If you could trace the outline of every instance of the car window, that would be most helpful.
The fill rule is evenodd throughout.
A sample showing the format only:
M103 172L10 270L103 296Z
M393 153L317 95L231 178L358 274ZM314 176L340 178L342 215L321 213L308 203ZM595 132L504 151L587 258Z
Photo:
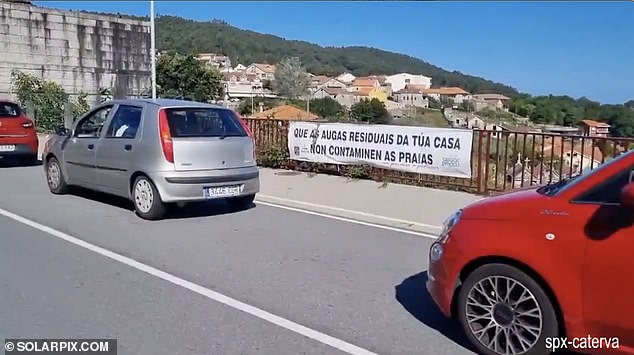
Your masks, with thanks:
M100 135L106 120L113 106L105 106L91 113L80 121L75 130L75 136L79 138L98 138Z
M247 135L238 119L231 110L216 108L171 108L166 110L168 122L172 136L176 138L181 137L217 137L238 136L243 137Z
M620 204L620 194L623 187L629 183L632 170L634 166L619 172L602 183L595 186L583 193L571 202L602 204Z
M0 102L0 117L5 118L13 118L20 117L21 115L21 110L19 106L19 105L13 103L5 102Z
M118 138L131 139L135 138L140 124L142 112L142 108L133 106L120 105L114 115L111 123L106 134L106 138Z

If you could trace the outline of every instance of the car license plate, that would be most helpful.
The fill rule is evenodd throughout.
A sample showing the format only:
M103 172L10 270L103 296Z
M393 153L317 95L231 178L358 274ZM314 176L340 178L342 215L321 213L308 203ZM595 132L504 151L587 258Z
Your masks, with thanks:
M207 187L203 188L203 193L205 198L221 198L235 196L240 194L241 190L241 185L233 186L211 187Z
M11 152L15 151L15 145L0 145L0 152Z

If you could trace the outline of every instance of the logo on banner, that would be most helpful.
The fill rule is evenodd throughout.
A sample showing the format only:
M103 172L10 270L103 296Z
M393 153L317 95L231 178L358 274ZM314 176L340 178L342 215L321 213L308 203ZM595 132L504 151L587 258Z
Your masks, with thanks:
M442 167L457 168L461 167L460 166L460 159L458 158L449 158L445 157L443 158L442 159Z

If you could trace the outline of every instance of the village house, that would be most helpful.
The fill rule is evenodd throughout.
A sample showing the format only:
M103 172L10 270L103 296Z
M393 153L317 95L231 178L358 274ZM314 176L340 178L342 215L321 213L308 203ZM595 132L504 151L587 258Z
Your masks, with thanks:
M423 92L423 88L417 88L411 85L407 85L402 89L393 93L392 97L396 103L401 103L406 106L425 108L429 108L429 101Z
M466 119L466 128L471 129L484 129L486 125L486 122L477 116L471 116Z
M439 101L450 100L455 104L459 105L463 103L463 101L470 99L470 93L466 91L459 87L442 87L440 88L428 88L424 90L424 94L435 99Z
M234 71L243 72L241 71L246 71L247 67L242 64L238 64L237 66L233 68Z
M253 74L257 75L260 80L263 81L267 80L270 81L275 80L275 75L276 67L275 65L267 64L254 63L245 68L245 72L249 74Z
M487 109L507 112L509 111L508 104L510 102L510 98L503 95L497 94L474 94L471 98L475 111L481 111Z
M414 85L422 87L423 89L427 89L431 87L431 78L421 75L417 75L406 73L401 73L397 74L386 76L386 82L390 83L392 91L396 92L402 90L408 85Z
M581 121L579 125L580 133L585 136L605 137L609 136L611 127L609 124L602 122L590 119L586 119Z
M339 88L327 88L322 87L314 92L311 96L315 99L320 99L328 97L336 101L341 105L345 107L349 108L360 101L362 97L359 93L355 92L350 92L345 89Z
M367 77L370 78L378 80L380 87L381 90L386 93L387 97L391 97L393 94L392 84L387 81L387 76L382 75L378 76L374 75L372 76Z
M356 78L355 76L349 73L343 73L341 74L334 79L336 79L344 83L348 84L353 82Z
M379 88L373 87L360 87L355 93L361 97L361 99L370 99L368 100L376 99L380 101L385 104L388 102L388 96L384 91Z
M331 78L327 76L318 75L311 77L309 87L309 91L314 92L320 89L325 88L331 88L346 89L347 87L346 83L340 81L335 78Z
M276 96L271 92L263 88L263 83L256 74L249 74L242 72L233 71L231 72L226 72L222 73L223 77L222 83L225 91L225 99L237 99L258 96L271 98Z
M196 57L197 60L209 66L222 70L231 69L231 61L229 57L224 55L221 55L213 53L199 53Z
M380 89L381 85L378 79L374 77L357 77L349 84L348 89L350 91L359 91L363 88L364 90L368 88Z
M581 171L587 168L594 168L601 164L604 160L604 155L600 148L594 144L591 140L583 140L579 138L571 138L568 136L546 136L541 138L543 139L543 150L540 146L538 149L540 154L549 159L561 160L562 164L569 167L572 170Z

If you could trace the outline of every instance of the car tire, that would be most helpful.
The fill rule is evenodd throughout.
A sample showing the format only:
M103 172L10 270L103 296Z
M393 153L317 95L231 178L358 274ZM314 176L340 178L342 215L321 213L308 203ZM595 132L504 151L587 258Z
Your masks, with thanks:
M69 192L69 187L66 182L61 166L58 160L54 156L46 162L46 173L47 183L50 191L54 194L61 195L65 194Z
M144 176L140 176L136 178L132 188L132 198L135 208L135 212L140 218L148 220L157 220L161 219L165 216L167 208L166 204L162 200L158 191L152 181L148 178Z
M547 339L559 336L558 322L552 302L541 286L531 277L519 269L505 264L487 264L476 269L466 278L458 294L457 307L458 320L467 337L481 354L492 355L513 353L506 349L503 341L508 334L518 353L533 355L551 354L551 350L547 349ZM518 338L513 335L520 331L524 337L529 340L530 346L520 344ZM493 293L493 282L497 282L497 291ZM495 334L497 334L498 343L491 343L491 339L496 339ZM505 292L505 287L512 291ZM518 301L525 298L523 302ZM527 325L534 328L530 329Z
M244 196L229 198L227 202L231 211L240 211L248 209L252 206L256 195L252 194L253 195L248 195Z

